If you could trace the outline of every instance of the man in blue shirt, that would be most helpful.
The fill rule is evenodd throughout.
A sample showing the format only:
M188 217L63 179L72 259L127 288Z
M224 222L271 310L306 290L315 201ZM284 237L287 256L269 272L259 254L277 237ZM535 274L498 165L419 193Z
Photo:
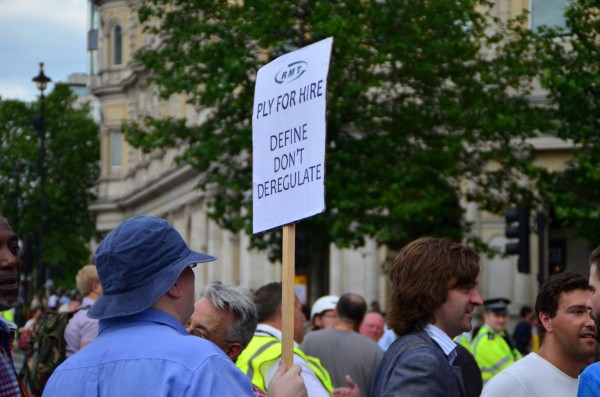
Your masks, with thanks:
M532 339L532 321L535 317L532 308L526 305L521 308L520 312L521 320L515 327L513 335L513 339L515 342L517 350L524 356L530 353L530 346Z
M600 245L591 254L589 260L590 270L589 281L592 291L586 305L591 309L592 316L596 323L596 339L600 340L599 336L600 332ZM600 362L596 362L585 369L580 376L577 396L587 397L590 396L596 396L600 394Z
M249 380L215 344L189 335L183 325L194 311L194 274L191 268L198 263L213 261L215 257L190 250L179 233L163 219L147 216L128 219L107 235L96 250L96 265L103 288L103 293L88 312L89 317L99 319L99 336L88 345L65 361L52 375L42 396L80 397L85 396L105 397L122 396L253 396L252 388ZM300 369L292 368L285 375L297 378Z

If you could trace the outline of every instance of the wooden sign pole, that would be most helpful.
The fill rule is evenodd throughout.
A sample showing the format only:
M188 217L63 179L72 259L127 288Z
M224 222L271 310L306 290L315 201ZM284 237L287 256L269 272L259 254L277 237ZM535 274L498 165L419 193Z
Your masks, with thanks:
M294 325L295 299L294 287L295 271L295 224L283 225L282 260L282 358L289 369L293 364Z

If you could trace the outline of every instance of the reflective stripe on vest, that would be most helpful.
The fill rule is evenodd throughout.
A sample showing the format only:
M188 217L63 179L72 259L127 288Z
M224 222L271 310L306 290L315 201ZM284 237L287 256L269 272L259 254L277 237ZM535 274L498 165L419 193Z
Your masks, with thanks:
M281 342L276 338L272 336L263 336L255 335L236 361L238 368L248 376L252 383L267 393L265 380L261 371L261 365L274 361L281 357ZM333 385L328 372L323 366L318 358L305 355L300 349L294 347L294 353L304 359L330 394L333 390Z
M296 354L301 353L300 356L304 358L310 367L326 389L331 393L333 392L333 385L332 381L328 372L321 362L319 358L311 356L306 355L298 349L295 349Z
M501 334L496 333L487 326L483 326L480 330L472 344L472 353L482 373L482 378L484 383L498 373L512 364L521 357L519 353L515 353L504 339Z

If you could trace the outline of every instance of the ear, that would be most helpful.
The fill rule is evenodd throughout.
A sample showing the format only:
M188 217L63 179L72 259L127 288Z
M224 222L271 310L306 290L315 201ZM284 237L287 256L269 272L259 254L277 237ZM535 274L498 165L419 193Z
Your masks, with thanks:
M102 286L100 282L99 281L92 283L92 291L98 293L98 294L102 293Z
M539 315L539 320L543 326L547 334L548 333L552 333L553 331L552 323L551 321L552 319L548 313L542 312Z
M167 293L167 295L173 298L179 298L184 295L183 294L183 289L182 289L180 280L178 279L175 283Z
M237 342L230 342L232 343L228 343L225 352L229 358L235 362L237 358L241 353L242 351L241 344Z

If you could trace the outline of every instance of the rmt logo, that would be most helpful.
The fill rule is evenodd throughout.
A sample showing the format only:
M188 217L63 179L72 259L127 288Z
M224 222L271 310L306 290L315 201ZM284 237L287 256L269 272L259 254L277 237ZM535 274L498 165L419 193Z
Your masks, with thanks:
M297 61L289 64L285 67L279 70L275 76L275 82L279 84L288 83L296 80L304 74L307 70L308 64L304 61Z

